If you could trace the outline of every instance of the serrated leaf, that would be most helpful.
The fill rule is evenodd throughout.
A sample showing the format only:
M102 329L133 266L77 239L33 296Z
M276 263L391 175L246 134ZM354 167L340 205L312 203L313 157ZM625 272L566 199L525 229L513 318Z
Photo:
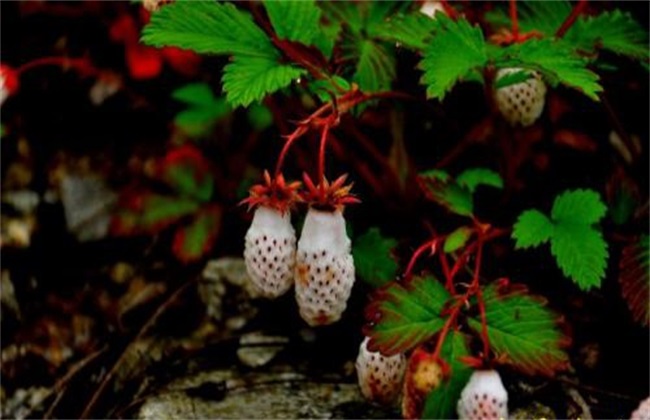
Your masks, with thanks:
M423 57L420 66L424 72L421 82L427 86L427 98L437 98L442 100L447 92L461 79L466 78L473 70L483 67L487 61L486 45L481 28L473 26L464 18L460 18L455 21L440 13L437 19L441 21L442 27L436 34L423 52Z
M418 12L405 15L399 14L394 16L383 25L379 29L375 31L375 36L383 40L396 42L408 48L418 50L422 50L427 46L427 42L433 35L433 31L439 27L438 21Z
M638 241L625 247L622 252L620 263L620 267L619 282L621 286L623 298L626 300L629 308L635 321L643 325L650 325L650 304L649 300L650 292L650 239L648 235L641 235Z
M458 185L452 180L448 178L444 181L446 173L440 171L426 173L418 174L417 181L427 198L445 207L450 211L457 214L465 216L471 216L473 211L473 200L472 193L467 189Z
M266 34L253 21L250 14L237 8L233 4L204 1L179 1L169 5L152 14L149 24L142 31L142 41L146 44L159 47L168 46L173 46L185 49L190 49L198 53L227 54L239 54L264 57L277 56L277 52Z
M233 61L224 68L223 83L223 88L226 93L228 102L233 106L246 106L255 101L259 101L269 94L288 86L296 79L305 73L304 69L280 63L276 58L261 57L235 56Z
M358 59L355 72L351 79L358 84L362 91L367 92L374 92L390 90L392 80L396 77L396 63L393 48L371 40L360 40L357 49Z
M319 34L319 23L321 16L321 11L316 5L314 0L267 0L263 3L278 38L287 40L300 42L306 45L312 45L314 40Z
M587 68L588 61L578 55L562 41L544 40L537 40L533 39L521 44L517 44L507 49L510 60L498 65L498 67L514 66L518 65L531 68L542 72L547 80L554 84L561 83L580 91L593 100L598 101L598 95L603 89L598 82L599 76Z
M483 168L473 168L464 171L459 175L457 176L456 180L459 185L466 187L469 191L473 193L478 185L483 185L490 186L496 188L503 189L503 181L501 177L497 172Z
M576 48L589 52L598 49L603 49L614 53L628 56L638 59L648 59L648 32L628 13L617 10L609 12L605 12L595 16L583 17L577 20L565 35L564 40Z
M366 282L375 287L382 286L389 282L394 280L398 269L398 265L392 254L392 250L396 247L397 243L395 239L383 236L378 228L371 228L357 239L354 244L352 250L357 275Z
M588 225L560 222L555 225L553 234L551 238L551 253L555 258L558 265L566 276L572 279L581 289L586 291L594 287L600 287L601 282L604 277L607 264L608 250L607 244L604 240L601 233Z
M212 196L214 185L214 179L210 169L210 164L199 150L190 145L186 145L168 152L164 159L159 164L157 176L175 190L182 195L204 202L208 201Z
M569 190L564 192L555 199L551 213L552 219L557 222L564 222L574 224L590 225L599 222L606 215L607 208L596 191L580 189L578 190Z
M546 242L551 238L554 229L553 224L546 215L536 210L532 209L523 212L519 217L513 228L512 238L516 241L515 249L535 247Z
M488 335L491 349L499 356L503 354L507 355L507 363L511 364L525 374L551 376L557 371L566 367L569 361L566 353L563 348L568 344L569 340L561 331L558 325L561 318L545 307L546 302L543 298L528 294L524 285L511 285L504 287L490 285L483 290L483 297ZM469 326L477 333L482 332L482 326L478 317L468 319Z
M212 205L202 209L195 217L189 225L185 226L179 227L175 234L173 245L174 254L182 261L186 263L197 261L207 253L212 247L220 226L222 212L219 206Z
M467 343L467 336L456 331L452 331L446 337L441 350L441 357L448 363L451 370L449 376L436 388L427 396L424 406L421 418L426 419L446 419L455 417L457 403L460 397L461 392L468 381L472 373L472 369L458 359L471 355Z
M366 316L370 323L365 330L365 334L370 337L369 348L373 351L379 350L385 355L392 355L407 351L426 341L442 328L444 320L441 316L441 312L450 296L444 287L433 276L427 277L417 277L405 285L395 282L377 290L375 297L366 310Z
M467 226L463 226L458 228L448 235L445 241L443 249L444 253L450 253L455 251L459 249L464 246L471 236L473 232L473 230Z
M529 79L533 77L530 71L521 70L505 74L495 80L494 85L494 89L500 89L516 84L525 82Z

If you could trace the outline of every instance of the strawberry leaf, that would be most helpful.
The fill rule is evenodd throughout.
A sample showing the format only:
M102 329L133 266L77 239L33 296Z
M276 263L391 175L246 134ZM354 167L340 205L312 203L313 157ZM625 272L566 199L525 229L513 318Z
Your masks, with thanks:
M374 287L378 287L394 280L398 269L397 263L392 255L392 250L396 247L397 243L395 239L386 237L382 235L378 228L371 228L356 240L352 249L356 272L360 278Z
M201 136L209 133L215 123L231 111L230 107L224 98L216 98L207 84L203 83L193 83L180 88L172 93L173 98L191 106L187 109L182 111L176 115L174 122L180 129L190 136L195 137Z
M467 336L454 330L446 336L441 351L441 357L448 363L451 370L449 376L445 378L441 384L428 395L423 408L422 418L427 419L436 419L453 418L456 411L456 406L462 391L469 379L473 370L458 359L471 355L467 343Z
M551 213L552 219L556 222L575 224L591 225L600 221L604 216L607 210L598 193L592 190L575 190L571 191L566 191L560 195L555 199Z
M418 183L425 194L427 198L445 207L450 211L457 214L465 216L471 216L473 211L473 198L471 192L466 188L460 186L445 173L442 171L430 171L419 174L417 178Z
M213 193L214 182L209 163L199 150L189 145L185 145L169 152L160 164L158 170L158 177L182 195L196 199L202 202L208 201Z
M483 168L474 168L466 170L457 176L456 180L458 184L468 189L472 194L480 184L501 189L503 188L503 180L499 174L491 170Z
M515 248L518 249L536 247L543 243L547 242L551 237L553 233L553 223L542 213L534 209L525 211L520 215L513 229L512 237L516 242Z
M294 66L280 63L278 56L262 56L258 57L242 56L235 56L232 62L224 68L223 83L223 88L226 93L228 102L233 106L246 106L255 101L260 101L267 95L290 85L292 81L304 74L305 70Z
M375 35L382 40L395 42L399 43L408 48L418 50L422 50L427 47L427 42L433 35L433 31L439 26L438 21L418 12L406 14L407 15L399 14L394 16L383 25L377 29Z
M526 287L522 285L513 285L501 286L493 284L485 288L483 292L487 330L491 349L495 352L497 356L507 355L506 361L525 374L534 375L538 374L551 376L557 371L565 368L568 363L568 357L564 349L569 343L569 339L563 334L558 326L561 321L559 317L546 307L546 302L543 298L528 294ZM468 318L468 324L475 332L480 333L482 329L480 320L473 318Z
M590 53L596 49L607 50L614 53L628 56L634 58L648 60L648 33L630 14L616 10L609 12L605 12L599 15L580 18L576 22L565 35L564 40L571 43L573 47Z
M572 7L569 2L562 0L556 0L554 1L518 1L518 19L520 30L524 32L536 31L548 37L552 37L563 22L571 12ZM504 3L496 3L496 7L491 11L487 13L485 17L488 22L496 27L511 28L511 20L508 14L507 8L507 4ZM504 4L504 7L498 7L500 4Z
M429 339L441 329L444 323L441 313L450 296L443 286L433 276L415 278L406 285L395 282L377 290L373 300L366 310L366 317L369 322L365 330L365 334L370 337L368 348L372 351L379 351L387 356L407 351Z
M563 223L556 224L551 239L551 253L555 258L558 265L566 276L571 278L581 289L586 291L594 287L600 287L602 280L605 276L608 254L608 247L600 232L589 226L578 224Z
M220 207L215 205L210 205L200 210L189 225L180 227L176 231L173 244L173 250L178 259L186 263L193 262L198 260L209 252L212 247L220 226L222 211Z
M445 241L443 249L445 253L450 253L455 251L459 249L464 246L471 236L473 232L473 230L467 226L463 226L458 228L448 235Z
M241 10L229 3L180 1L169 5L152 14L150 22L143 30L142 41L146 44L158 47L173 46L185 49L190 49L198 53L227 54L242 54L250 56L271 56L278 54L264 31L254 23L249 13Z
M392 81L396 75L396 64L394 51L387 45L370 40L359 40L355 54L359 57L352 80L358 84L362 91L367 92L373 92L389 90Z
M441 28L431 40L429 44L423 51L423 57L420 66L424 72L421 82L427 86L427 98L443 99L446 93L461 79L465 78L486 64L488 59L485 42L482 31L479 27L471 25L465 18L461 17L455 21L443 14L438 14L437 18L440 22Z
M285 39L302 43L306 45L312 45L315 39L319 34L319 23L321 15L321 11L316 5L314 0L288 1L266 0L264 5L270 20L277 35L281 39Z
M648 235L641 235L638 241L625 247L622 252L620 263L620 268L619 281L621 285L622 294L628 305L635 321L643 325L650 325L650 301L649 303L650 287L650 239Z
M156 233L175 223L184 217L194 213L198 210L199 204L195 201L191 199L150 194L135 194L122 198L122 204L114 216L111 225L111 230L114 235L138 235L146 233Z

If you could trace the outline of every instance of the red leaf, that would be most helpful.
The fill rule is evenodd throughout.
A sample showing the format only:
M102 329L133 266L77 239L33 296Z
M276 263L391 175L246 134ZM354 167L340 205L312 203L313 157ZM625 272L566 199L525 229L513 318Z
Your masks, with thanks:
M554 133L553 140L557 144L581 151L589 152L593 152L597 150L597 143L590 137L583 133L565 129L560 129Z
M178 259L185 263L195 262L204 256L211 250L219 230L221 223L222 210L220 206L216 205L211 205L203 208L189 225L179 228L176 232L173 245L173 250Z
M210 163L197 148L190 145L184 145L168 152L166 156L158 166L156 176L183 195L190 196L204 202L209 200L212 194L214 181Z
M150 79L156 77L161 73L163 61L159 51L154 48L138 44L134 44L126 46L126 61L130 74L133 79L139 80Z
M109 33L111 40L124 43L128 45L134 44L138 42L138 28L133 17L128 14L124 13L117 18L111 25Z
M619 281L621 285L623 298L625 298L635 321L643 325L650 325L650 307L649 296L650 280L649 275L650 263L649 236L643 235L638 241L625 247L622 252L620 263L620 270Z

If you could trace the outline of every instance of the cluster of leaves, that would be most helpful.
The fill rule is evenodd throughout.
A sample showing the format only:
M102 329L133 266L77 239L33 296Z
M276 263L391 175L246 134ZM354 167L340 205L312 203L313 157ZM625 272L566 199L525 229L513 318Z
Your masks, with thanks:
M196 261L205 255L212 247L221 223L222 207L211 202L214 186L214 180L209 163L197 148L187 145L170 151L155 167L151 174L155 181L165 189L167 193L158 193L148 189L127 189L120 199L120 205L113 218L111 226L112 233L116 235L149 235L158 233L172 226L176 226L173 244L174 254L183 262Z
M142 40L147 44L160 47L174 46L200 53L232 56L231 61L224 69L223 88L231 106L246 106L290 85L292 81L311 76L316 90L337 91L346 90L353 81L365 92L389 90L396 75L396 45L414 50L422 56L419 66L423 72L422 80L429 98L441 99L461 80L484 82L485 68L519 67L540 72L551 85L563 84L597 100L600 91L599 76L589 68L601 49L642 61L648 59L647 34L631 16L617 10L590 17L581 17L562 39L554 35L571 11L571 5L563 0L555 2L521 2L520 23L522 31L536 31L537 37L505 47L491 43L483 28L474 25L463 16L451 18L440 12L432 19L413 9L409 2L371 1L359 2L263 1L268 22L254 3L248 6L254 14L228 3L212 2L178 2L164 7L153 15L151 21L144 30ZM504 10L499 7L485 17L496 32L510 23ZM516 77L508 83L519 82Z
M604 216L607 210L598 193L592 190L576 190L564 192L556 197L551 212L550 218L541 212L533 209L525 211L520 215L514 227L512 236L515 240L517 249L524 249L539 246L547 242L551 243L551 252L560 268L566 276L571 278L582 290L588 290L594 287L599 287L604 276L608 257L608 247L601 233L593 225L599 222Z
M543 298L529 294L524 286L498 282L483 288L483 294L488 334L492 350L498 355L504 355L501 359L525 373L549 375L565 367L568 357L564 349L570 341L562 330L561 318L548 309ZM435 337L443 328L446 321L446 310L457 302L458 297L452 296L436 278L430 276L415 278L405 284L393 282L377 290L366 312L369 323L364 331L370 338L369 348L378 350L387 355L407 352ZM458 397L471 369L462 363L462 359L470 355L469 346L471 336L457 328L445 337L441 355L451 368L451 373L441 387L437 388L429 395L425 406L424 417L447 418L453 415ZM472 306L464 311L464 323L458 323L476 336L481 333L481 322L474 301Z

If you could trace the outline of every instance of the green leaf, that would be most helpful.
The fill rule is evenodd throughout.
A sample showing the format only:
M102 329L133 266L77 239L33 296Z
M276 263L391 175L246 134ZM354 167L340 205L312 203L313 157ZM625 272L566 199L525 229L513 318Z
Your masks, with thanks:
M556 32L567 17L571 13L572 7L570 3L564 0L544 1L525 1L517 0L518 12L518 20L521 33L522 32L536 31L548 37L552 37ZM502 27L511 28L511 21L507 10L508 6L506 3L496 3L497 6L491 11L487 13L485 17L488 22L498 27ZM499 5L503 5L503 7L498 7Z
M370 40L359 40L357 53L359 58L357 63L355 72L351 79L358 84L362 91L367 92L374 92L390 90L391 84L396 75L396 63L394 54L392 47Z
M302 43L306 45L312 45L314 40L319 34L319 23L321 16L321 11L316 5L314 0L265 0L264 5L270 20L279 39L285 39Z
M441 312L450 295L434 276L415 278L405 285L395 282L377 290L375 298L366 310L367 319L370 323L366 329L365 334L371 338L369 347L378 349L382 354L389 355L405 352L426 341L442 328L444 320L441 316Z
M510 73L508 73L496 79L494 83L494 88L499 89L507 87L516 84L525 82L529 79L533 77L529 71L521 70Z
M374 287L378 287L394 280L398 270L398 266L392 254L392 250L397 246L397 240L383 236L378 228L371 228L356 240L352 249L356 272L359 277Z
M483 168L473 168L464 171L461 174L457 176L456 180L459 185L466 187L469 191L473 193L478 185L483 185L490 186L496 188L503 189L503 180L499 174L491 170Z
M190 49L198 53L227 54L237 54L262 57L277 56L277 52L266 34L253 21L250 14L237 8L233 4L208 1L180 1L167 5L151 15L150 23L143 29L142 42L158 47L173 46L185 49Z
M128 204L124 205L117 210L111 222L111 232L116 235L135 235L156 233L175 223L184 217L194 213L198 210L199 205L196 201L186 198L174 197L148 193L138 193L138 196L129 197L125 200Z
M173 250L178 259L186 263L193 262L198 260L210 251L220 227L222 211L220 207L212 205L201 210L189 225L178 228L174 237Z
M598 93L603 90L598 81L598 75L587 68L588 61L580 57L569 47L561 41L543 40L532 40L519 44L508 47L506 56L510 56L510 61L496 65L500 67L507 67L519 65L537 70L543 73L547 80L554 84L561 83L580 91L593 100L598 101Z
M466 188L459 186L451 179L444 180L447 174L442 171L429 171L418 175L417 181L427 198L445 207L450 211L457 214L465 216L471 216L473 211L473 197L471 192Z
M573 47L589 52L597 49L601 49L638 59L648 59L648 33L630 14L619 10L601 13L600 15L580 18L576 22L565 35L564 40L571 43Z
M555 199L551 213L552 219L557 222L564 222L568 224L575 224L590 225L599 222L606 215L607 208L596 191L580 189L578 190L569 190L564 192Z
M473 230L467 226L463 226L458 228L448 235L445 241L443 249L445 253L450 253L455 251L459 249L464 246L471 236L473 232Z
M472 373L472 369L460 361L460 357L465 357L471 355L467 342L467 336L456 331L452 331L446 337L441 350L441 356L449 365L450 369L450 375L436 388L427 396L424 406L421 418L426 419L444 419L453 418L456 413L456 406L462 391L469 379Z
M255 101L259 101L269 94L286 87L294 80L304 74L305 70L290 65L280 64L276 58L262 57L235 56L233 62L224 67L223 88L226 93L228 102L233 106L246 106Z
M547 216L536 210L532 209L522 212L513 228L512 236L516 243L515 248L518 249L536 247L543 243L547 242L552 237L554 226Z
M165 182L179 193L206 203L211 197L213 192L214 180L209 163L197 148L187 145L171 150L159 165L158 174L161 180Z
M621 255L619 281L622 291L622 295L626 301L631 312L634 320L642 325L650 325L650 304L649 300L650 292L650 240L649 236L644 234L638 240L624 248Z
M273 124L273 115L271 111L265 106L260 104L252 104L248 109L248 120L254 130L258 131L262 131L269 127Z
M464 18L460 18L455 21L440 13L437 19L441 21L442 30L438 31L429 44L423 51L423 58L420 65L424 72L421 82L427 86L427 97L443 99L446 93L461 79L465 78L477 68L482 68L487 62L486 44L481 30L478 26L473 26Z
M388 41L397 42L408 48L416 50L422 50L427 46L427 42L433 35L433 31L439 27L438 21L418 12L405 15L401 14L394 16L383 25L375 32L375 36L383 40Z
M176 90L172 93L172 97L177 100L190 105L189 108L177 114L174 121L177 126L190 136L195 137L207 134L218 120L228 114L231 110L228 104L224 98L216 98L207 84L203 83L194 83L182 87Z
M491 349L499 356L503 354L507 355L507 361L525 374L534 375L540 374L548 376L552 376L555 372L566 367L569 361L566 352L562 349L568 344L569 340L557 326L561 318L545 307L546 301L542 298L528 294L524 285L512 285L504 286L490 285L484 289L483 297L488 335ZM469 318L468 323L471 328L479 334L482 330L480 319Z
M576 224L562 221L556 224L551 239L551 253L555 258L558 265L566 276L572 279L581 289L586 291L594 287L599 287L604 276L608 257L608 247L600 232L585 224Z
M191 83L177 89L172 92L172 97L176 100L190 105L203 106L211 106L216 100L211 88L205 83Z

